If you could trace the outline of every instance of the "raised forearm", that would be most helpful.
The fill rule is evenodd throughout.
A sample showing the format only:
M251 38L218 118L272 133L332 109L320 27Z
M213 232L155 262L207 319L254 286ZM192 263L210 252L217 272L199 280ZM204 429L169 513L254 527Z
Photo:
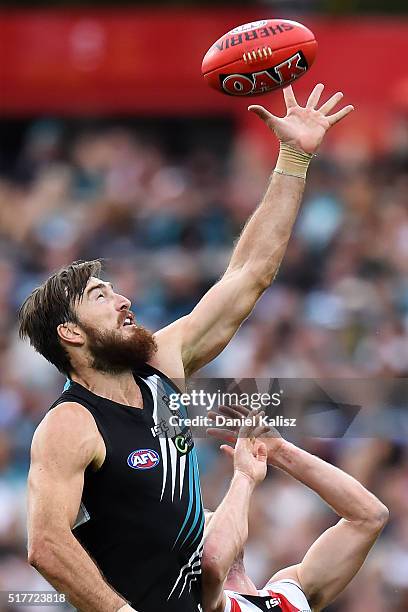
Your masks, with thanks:
M206 530L203 553L203 569L208 569L214 574L218 575L220 581L224 580L235 559L242 549L248 536L248 516L250 499L254 488L254 483L244 474L236 472L233 477L230 487L222 502L213 515Z
M216 357L225 347L243 322L251 312L255 304L267 287L272 283L284 254L297 213L304 187L304 181L298 178L274 173L262 203L247 224L232 255L231 261L222 279L211 288L191 313L155 336L162 344L167 337L166 345L175 341L180 347L185 374L188 376Z
M124 598L117 594L105 581L96 565L73 535L69 533L58 538L45 539L31 550L29 556L29 561L60 593L65 593L70 603L83 612L116 612L127 603Z
M340 516L350 521L363 521L381 519L383 514L387 512L385 506L371 493L366 489L355 479L338 468L307 452L285 441L271 459L270 463L286 472L318 494Z
M274 456L273 465L280 468L316 492L342 519L335 525L326 530L312 545L296 569L296 575L305 593L311 608L315 610L322 610L337 597L360 569L366 557L386 522L388 517L388 510L380 501L353 478L339 469L285 441Z
M256 113L274 133L281 143L280 152L276 168L261 205L247 224L233 254L230 266L232 270L246 266L250 268L252 273L260 277L261 285L266 285L272 281L282 259L296 216L304 188L304 180L310 160L318 149L328 129L352 111L353 107L349 105L330 116L331 111L344 95L340 91L330 98L318 109L317 108L324 86L318 83L311 93L305 107L299 107L291 86L284 88L283 92L287 112L285 117L281 118L274 115L260 105L251 105L248 109Z
M235 248L227 271L246 267L259 278L263 285L267 286L273 281L285 252L298 211L304 190L305 184L304 180L296 177L283 175L273 172L265 194L261 203L246 225Z

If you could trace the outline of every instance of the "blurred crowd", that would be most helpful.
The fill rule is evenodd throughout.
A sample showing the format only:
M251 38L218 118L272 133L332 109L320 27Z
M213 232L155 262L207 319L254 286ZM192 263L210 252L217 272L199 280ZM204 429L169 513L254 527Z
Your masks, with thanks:
M0 590L41 588L45 583L25 561L25 492L30 443L35 427L64 384L61 376L16 336L16 312L23 299L54 270L76 259L106 258L106 275L119 291L131 299L137 319L152 331L189 312L208 288L220 277L228 262L233 242L262 196L275 160L258 137L238 133L221 155L210 137L181 155L123 124L107 123L97 129L83 127L67 131L63 121L41 119L29 124L16 156L1 165L0 198ZM299 219L277 278L227 349L203 373L212 377L353 378L406 377L408 369L408 118L398 116L386 147L376 151L362 138L327 145L313 162ZM391 510L391 520L363 571L331 611L378 612L408 610L408 451L403 439L388 435L382 439L306 440L305 447L352 473L377 494ZM299 561L310 543L335 519L332 512L312 494L280 473L271 473L256 494L251 512L247 562L249 573L260 586L279 568ZM214 509L226 489L231 467L218 456L217 446L198 440L205 506Z

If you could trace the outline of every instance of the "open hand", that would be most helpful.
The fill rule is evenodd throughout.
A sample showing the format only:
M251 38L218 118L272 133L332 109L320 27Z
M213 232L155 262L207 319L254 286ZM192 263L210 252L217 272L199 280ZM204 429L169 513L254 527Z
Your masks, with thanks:
M241 426L241 421L251 415L251 411L246 407L237 405L231 406L220 406L216 409L210 410L209 415L214 421L217 416L222 416L228 419L226 427L212 427L206 430L210 436L222 441L227 442L234 443L245 434L245 430ZM266 447L267 453L267 461L270 465L274 465L274 457L285 443L285 441L281 436L277 429L270 425L255 430L255 435L259 438ZM234 450L228 446L221 446L222 450L229 455Z
M297 102L291 85L286 87L283 91L287 112L286 116L282 118L275 116L262 106L252 105L247 108L258 115L276 135L280 141L292 146L297 149L310 154L315 153L329 128L349 114L355 108L349 104L334 114L328 115L343 97L343 93L338 92L332 96L318 109L316 108L324 88L324 84L317 84L309 96L306 106L302 108Z
M265 414L252 411L248 416L253 420L253 424L247 425L242 425L239 429L235 449L226 445L221 445L221 450L232 458L234 463L234 472L243 474L256 485L264 480L267 470L267 450L266 446L259 437L268 429L260 424L260 418Z

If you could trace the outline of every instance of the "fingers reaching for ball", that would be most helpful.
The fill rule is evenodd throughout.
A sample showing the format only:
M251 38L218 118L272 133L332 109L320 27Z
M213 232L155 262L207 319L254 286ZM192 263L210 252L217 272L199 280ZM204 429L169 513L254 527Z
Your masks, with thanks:
M262 106L258 105L252 105L248 107L248 110L254 113L261 119L270 127L272 127L275 122L278 118L276 117L266 109Z
M326 115L336 106L343 97L344 94L341 92L337 92L328 99L320 108L320 112Z
M283 94L287 110L294 107L298 106L297 100L296 100L293 89L291 85L289 85L283 89Z
M337 92L333 95L318 109L320 113L326 116L330 123L330 125L333 125L342 119L355 109L353 105L348 105L342 109L332 115L328 115L343 98L344 96L343 92ZM319 85L317 85L310 96L308 101L307 108L312 106L308 104L314 95L316 96L316 91ZM318 100L319 99L324 87L325 86L321 85L321 89L317 99L316 104L312 107L315 108Z
M336 113L327 117L329 121L331 126L333 125L342 119L354 110L354 106L350 105L348 105Z
M320 83L315 86L308 99L306 106L307 108L311 108L315 109L320 99L322 93L324 89L324 85Z
M319 103L324 87L323 83L319 83L313 89L309 96L305 106L300 106L297 102L291 86L286 87L283 92L287 112L285 117L277 117L262 106L252 105L247 109L258 115L275 134L280 141L300 151L310 154L315 154L329 128L341 120L354 110L353 105L348 105L331 115L329 114L343 98L343 92L337 92L318 108Z

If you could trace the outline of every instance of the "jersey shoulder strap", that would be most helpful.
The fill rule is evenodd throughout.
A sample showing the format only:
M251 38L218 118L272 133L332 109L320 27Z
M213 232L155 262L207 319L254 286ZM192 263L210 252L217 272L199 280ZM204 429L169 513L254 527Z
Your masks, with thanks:
M293 580L289 579L269 583L255 595L244 594L233 591L225 591L226 597L226 603L224 612L256 612L254 611L268 612L269 610L277 612L312 612L304 593L299 584Z
M149 364L144 364L143 366L135 370L134 371L134 375L143 379L147 378L151 376L156 376L161 379L161 380L172 388L177 393L181 394L182 392L176 382L170 378L165 374L153 366Z
M267 585L258 593L266 593L274 596L278 595L282 595L291 605L296 606L292 609L302 612L312 612L305 594L298 582L292 579L283 579L276 581L267 583Z

